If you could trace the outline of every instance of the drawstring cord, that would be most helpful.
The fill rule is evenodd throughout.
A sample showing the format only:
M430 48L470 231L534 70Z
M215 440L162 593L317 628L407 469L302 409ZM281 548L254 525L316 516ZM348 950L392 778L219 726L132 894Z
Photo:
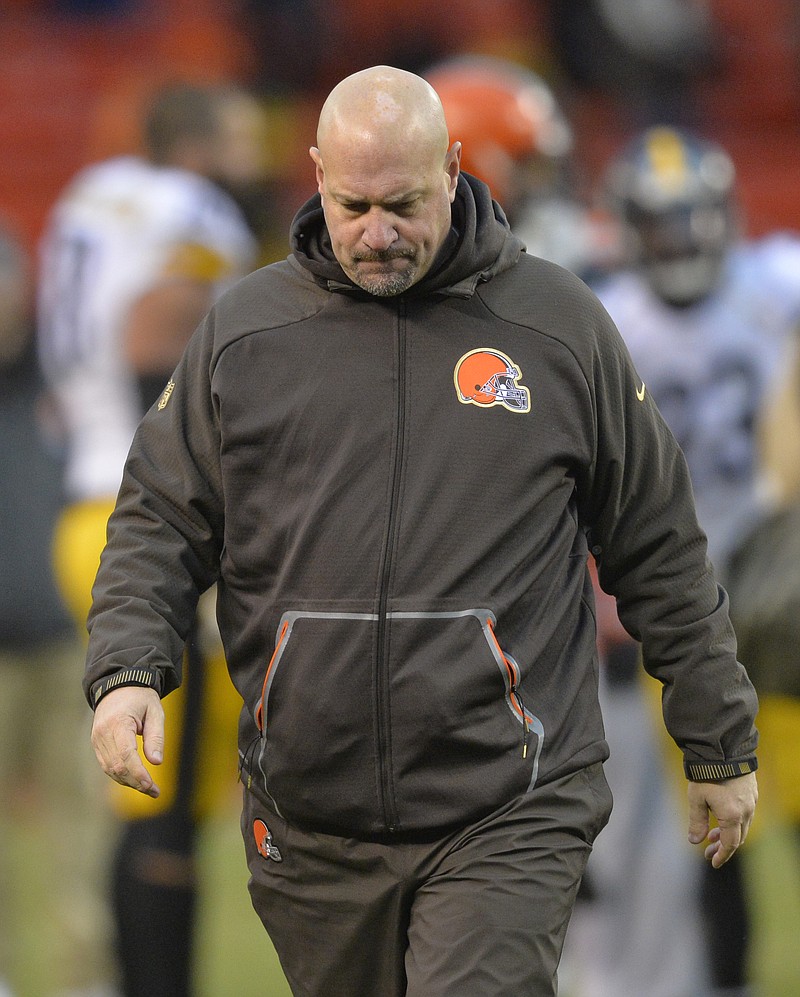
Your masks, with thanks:
M237 777L238 782L242 782L242 776L246 765L248 767L247 774L246 789L250 790L252 782L252 776L249 770L250 757L254 750L260 739L260 734L257 734L251 741L243 755L239 763Z

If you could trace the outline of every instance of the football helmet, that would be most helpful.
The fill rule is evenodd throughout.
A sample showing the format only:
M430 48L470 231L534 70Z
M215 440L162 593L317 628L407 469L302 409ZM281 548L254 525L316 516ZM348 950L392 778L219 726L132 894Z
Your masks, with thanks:
M528 388L518 383L522 372L503 354L498 351L489 349L476 349L466 354L458 361L454 373L454 380L458 399L465 404L473 403L484 408L499 404L513 411L526 412L530 409L530 397Z
M515 63L488 56L467 56L445 61L432 67L424 75L441 98L451 140L462 142L462 168L487 183L494 197L510 214L521 196L529 196L533 187L551 188L573 145L572 132L549 86L535 73Z
M735 191L735 168L726 150L711 141L703 140L677 128L660 126L647 129L633 140L610 166L607 185L612 207L625 223L632 258L642 269L653 289L664 301L675 306L689 305L708 295L718 282L726 254L736 232Z

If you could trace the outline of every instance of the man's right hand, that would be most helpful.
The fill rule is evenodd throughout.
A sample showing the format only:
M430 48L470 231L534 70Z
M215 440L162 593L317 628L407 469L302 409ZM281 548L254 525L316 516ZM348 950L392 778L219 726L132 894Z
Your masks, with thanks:
M148 762L157 765L163 761L164 733L164 714L158 694L154 689L135 686L123 686L103 696L95 709L91 740L95 753L104 772L121 785L127 786L156 799L161 792L143 762L137 750L137 735L141 735L144 755Z

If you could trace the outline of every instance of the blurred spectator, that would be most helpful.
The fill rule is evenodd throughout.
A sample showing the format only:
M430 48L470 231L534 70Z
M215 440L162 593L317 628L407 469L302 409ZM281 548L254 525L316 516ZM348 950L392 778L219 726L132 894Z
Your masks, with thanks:
M46 371L61 406L68 431L66 482L70 503L60 520L56 537L56 569L64 595L82 631L91 601L91 587L105 540L105 529L134 432L143 411L171 390L169 379L190 335L218 293L256 265L258 245L233 195L245 194L249 215L255 210L264 154L258 105L250 95L234 87L173 84L156 92L143 123L146 156L119 156L86 168L73 180L54 207L43 241L40 280L40 347ZM158 779L164 791L157 801L114 788L113 802L123 824L114 864L113 901L124 990L127 997L181 997L192 992L193 938L197 912L196 839L199 822L233 800L236 773L228 764L236 740L237 698L228 679L212 616L200 619L186 652L187 677L179 695L166 701L167 735L172 744Z
M741 653L759 693L760 756L763 767L760 814L741 859L745 897L750 915L750 943L747 955L746 973L757 997L787 997L800 991L800 845L800 573L800 341L796 335L792 360L786 367L777 390L769 395L760 413L759 459L769 489L770 503L763 516L736 547L730 563L728 585Z
M685 452L693 481L699 518L708 536L710 554L725 585L732 550L762 512L764 491L756 459L756 418L782 367L793 327L800 315L800 238L783 232L754 242L744 239L737 204L734 165L724 148L673 127L654 127L641 132L612 162L608 189L630 239L630 265L599 286L598 293L625 339L644 383ZM698 895L701 864L686 847L672 850L671 865L664 863L665 841L685 840L686 832L668 812L677 809L666 800L666 817L658 826L668 837L640 841L641 829L632 826L628 840L615 842L609 833L599 844L590 864L597 880L604 863L626 869L629 896L662 869L658 902L663 921L656 932L646 917L631 918L634 930L607 969L616 983L607 992L617 997L643 993L687 997L703 990L687 973L684 989L678 988L677 971L688 969L704 929L708 938L712 980L717 993L738 992L745 986L745 940L749 924L740 889L740 857L710 877L702 873L702 926L690 898ZM628 779L633 782L638 769L642 794L652 785L642 760L653 756L655 720L645 709L642 714L640 753L627 757ZM664 967L664 991L622 981L622 972L641 973L648 962ZM614 757L614 729L607 731ZM610 690L617 697L632 691Z
M94 18L125 13L135 8L139 0L52 0L47 6L57 13L81 17Z
M707 74L715 54L713 25L709 0L549 0L551 31L568 75L579 88L608 90L618 99L620 111L639 127L660 121L676 124L694 124L696 84Z
M459 52L481 52L517 59L537 46L541 17L537 5L527 0L496 0L491 4L479 4L472 0L453 0L445 5L430 4L427 0L397 0L393 3L378 3L367 0L339 0L335 5L319 0L241 0L240 17L261 60L255 75L261 85L273 92L314 94L321 99L343 75L374 64L385 64L423 74L425 66Z
M106 824L96 803L104 789L95 776L92 755L82 749L91 721L81 695L76 695L83 664L83 650L58 595L52 575L50 549L54 525L61 506L61 470L56 433L35 354L30 260L11 232L0 227L0 566L0 729L0 909L0 992L5 981L12 993L22 995L105 993L114 980L107 925L104 847ZM39 721L45 714L52 719L45 725ZM78 743L77 751L65 746Z
M461 56L433 65L424 74L442 99L451 139L462 142L462 168L488 184L495 199L501 204L515 233L525 242L528 252L567 267L587 279L607 269L616 258L617 246L614 229L609 219L589 209L579 198L571 128L549 84L536 73L512 61L484 56Z

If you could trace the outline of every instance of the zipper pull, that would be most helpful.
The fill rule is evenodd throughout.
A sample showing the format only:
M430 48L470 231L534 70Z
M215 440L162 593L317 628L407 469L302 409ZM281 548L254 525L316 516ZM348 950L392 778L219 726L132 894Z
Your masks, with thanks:
M256 736L249 744L239 763L237 775L237 782L243 783L242 776L246 769L247 778L246 785L246 789L249 790L252 784L252 776L249 770L249 760L252 753L259 739L260 734Z
M527 758L529 726L521 693L516 685L511 689L518 704L521 715L523 730L523 747L522 754L523 760Z

